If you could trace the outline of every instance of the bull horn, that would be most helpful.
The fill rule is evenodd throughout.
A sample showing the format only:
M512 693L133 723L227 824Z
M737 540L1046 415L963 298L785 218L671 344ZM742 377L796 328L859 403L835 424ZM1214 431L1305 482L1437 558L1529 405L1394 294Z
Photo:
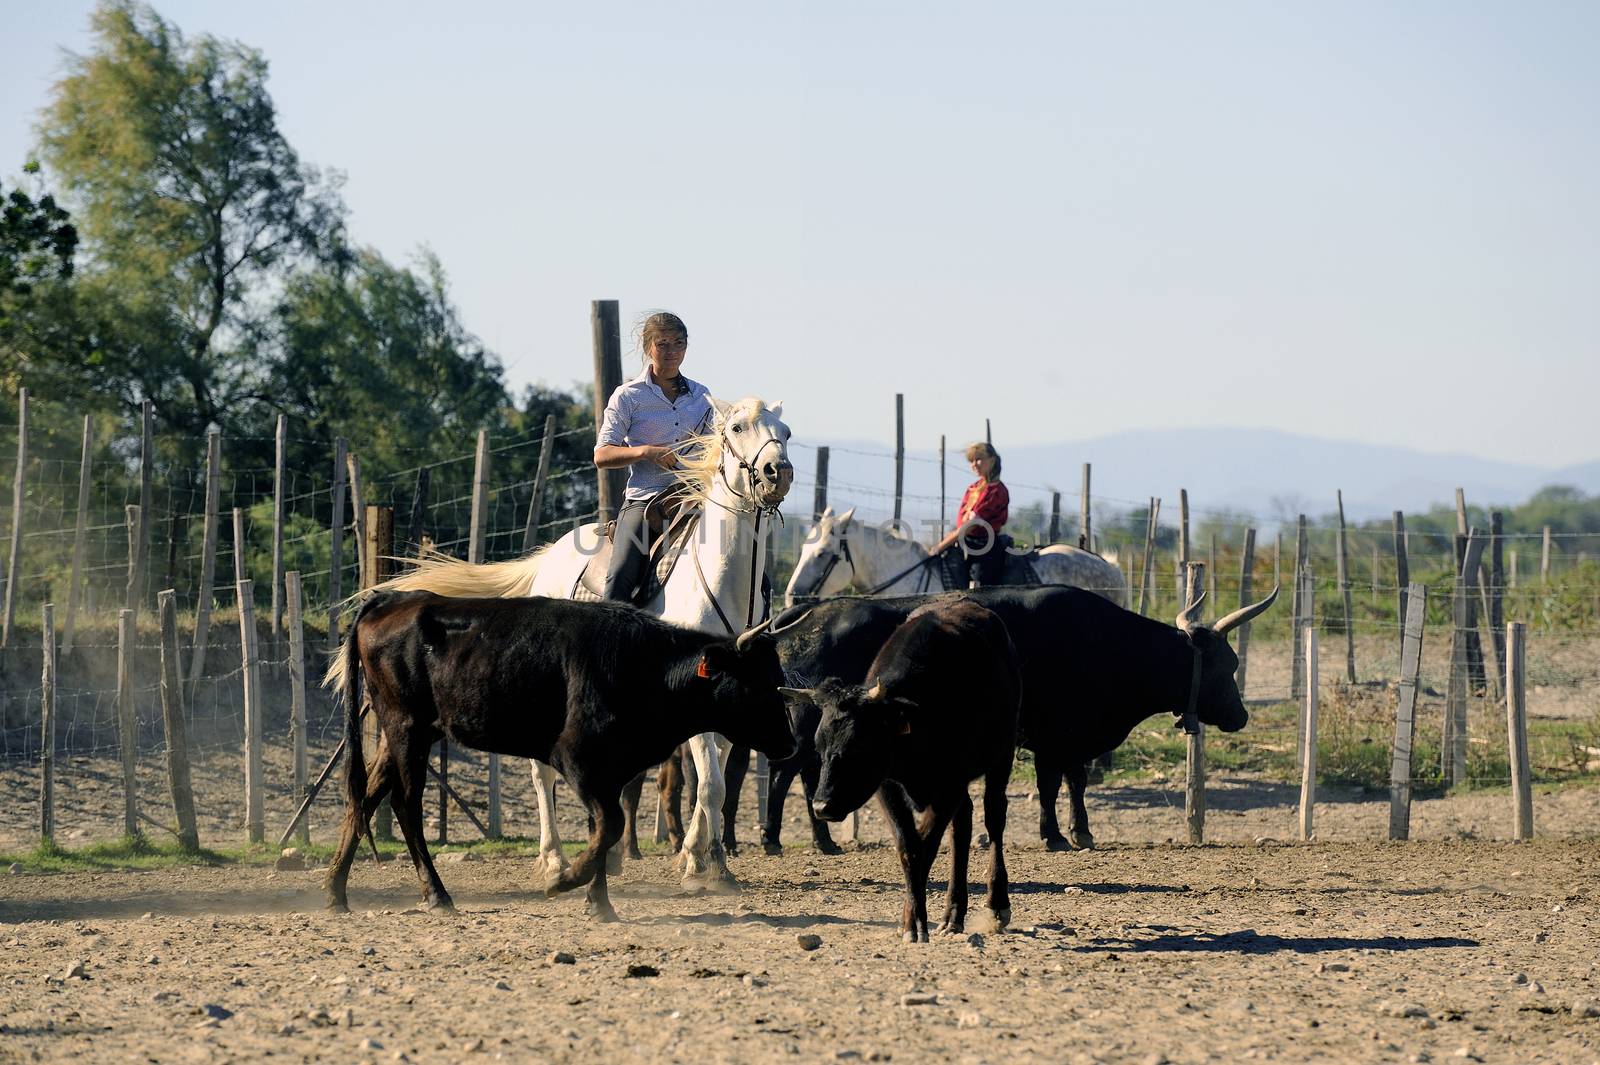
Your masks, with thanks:
M773 619L770 615L766 620L746 630L735 639L735 650L742 653L748 649L750 642L767 630L772 625Z
M880 682L875 684L865 694L866 700L875 702L881 700L884 694L882 683Z
M804 620L815 608L815 604L802 607L789 608L769 619L768 623L772 625L769 631L769 635L777 635L794 627ZM782 624L776 623L783 620Z
M1199 624L1202 611L1202 607L1207 596L1207 592L1203 591L1198 597L1178 614L1176 624L1183 631L1188 632Z
M1256 618L1272 605L1279 593L1280 587L1276 585L1271 593L1265 598L1257 603L1236 610L1218 621L1212 628L1217 635L1225 635L1233 629Z

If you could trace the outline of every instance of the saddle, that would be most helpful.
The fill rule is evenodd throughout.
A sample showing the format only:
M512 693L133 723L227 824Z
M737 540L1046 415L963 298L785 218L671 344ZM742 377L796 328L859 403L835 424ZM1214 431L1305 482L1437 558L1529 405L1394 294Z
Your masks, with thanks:
M665 585L682 553L681 549L698 525L703 508L692 505L692 497L676 491L668 491L660 494L647 505L645 517L651 540L650 565L631 601L640 606L650 603ZM614 548L615 520L607 523L603 542L581 571L568 598L579 601L603 601L604 586Z
M1034 564L1039 556L1039 550L1035 548L1020 555L1007 552L1000 584L1021 586L1042 584ZM967 559L958 551L951 550L939 557L939 569L946 590L964 590L969 586L970 580ZM1012 545L1010 537L1002 535L994 550L1002 550Z

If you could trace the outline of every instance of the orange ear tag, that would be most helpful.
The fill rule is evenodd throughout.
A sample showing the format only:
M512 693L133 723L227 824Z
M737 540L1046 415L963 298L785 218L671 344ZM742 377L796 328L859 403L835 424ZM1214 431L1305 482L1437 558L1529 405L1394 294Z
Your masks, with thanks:
M705 678L709 679L710 675L708 667L707 661L703 656L697 667L696 675L701 678Z

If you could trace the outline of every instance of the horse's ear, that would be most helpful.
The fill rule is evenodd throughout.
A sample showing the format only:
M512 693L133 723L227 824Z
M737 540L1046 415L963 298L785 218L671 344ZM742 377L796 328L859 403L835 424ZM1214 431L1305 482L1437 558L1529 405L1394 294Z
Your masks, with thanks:
M833 517L835 513L831 504L828 504L818 518L829 518Z
M783 411L783 401L780 401L768 407L768 411L772 414L773 417L781 419Z
M856 507L853 506L838 516L836 524L841 529L848 525L855 513Z
M723 401L714 397L708 397L719 421L727 418L733 407L732 403Z

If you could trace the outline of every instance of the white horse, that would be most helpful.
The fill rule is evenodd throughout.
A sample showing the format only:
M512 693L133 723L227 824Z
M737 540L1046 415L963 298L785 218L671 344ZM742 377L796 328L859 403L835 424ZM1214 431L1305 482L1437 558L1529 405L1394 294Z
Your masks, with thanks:
M675 472L686 489L702 503L699 527L677 549L681 554L666 583L646 609L661 619L720 636L736 635L761 621L760 583L771 519L794 479L786 447L791 432L781 420L782 404L767 407L759 398L746 398L732 404L713 399L714 415L711 430L678 446L680 466ZM579 527L556 542L515 560L474 565L440 554L423 559L414 570L376 586L385 590L425 590L448 596L546 596L571 599L589 560L598 552L604 532L595 523ZM733 886L722 844L721 813L726 789L715 734L705 733L688 741L698 776L695 810L683 844L684 882L694 884ZM554 797L555 769L535 760L533 767L540 814L540 855L547 874L558 874L567 864L556 827Z
M894 531L854 520L855 507L836 515L830 505L807 533L786 591L786 604L792 606L799 599L815 599L836 596L851 586L885 595L912 595L946 590L942 573L923 545ZM1094 592L1121 606L1127 606L1128 590L1120 568L1090 552L1066 545L1052 545L1041 550L1033 564L1041 583L1067 585Z

